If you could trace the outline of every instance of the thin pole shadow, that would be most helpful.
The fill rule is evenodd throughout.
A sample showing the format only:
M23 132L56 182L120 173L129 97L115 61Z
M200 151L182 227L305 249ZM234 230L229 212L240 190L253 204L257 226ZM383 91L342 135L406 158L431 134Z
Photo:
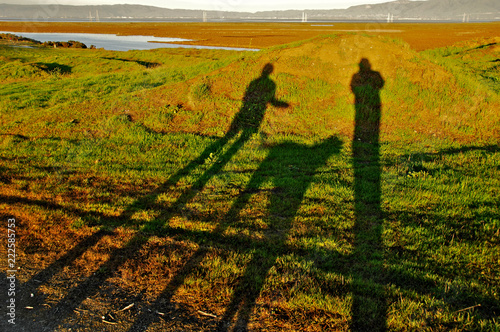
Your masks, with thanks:
M384 263L382 237L381 184L380 146L379 142L380 136L381 103L380 90L384 85L384 81L380 73L372 70L368 59L363 58L359 65L359 72L354 75L351 82L351 89L355 96L355 127L352 145L353 154L355 210L355 249L352 257L354 265L353 270L354 283L352 287L353 301L351 313L351 331L384 331L387 327L386 319L387 313L387 306L384 294Z
M153 226L163 228L165 223L187 204L208 181L223 168L261 126L268 103L278 107L287 107L288 103L275 99L276 85L269 76L273 71L273 64L266 64L262 71L261 76L251 82L246 91L241 109L234 119L227 134L222 138L204 150L201 155L171 177L154 191L131 204L118 218L112 218L115 224L119 221L126 223L131 217L135 210L149 204L161 194L167 191L181 179L192 172L198 167L204 164L205 160L212 154L217 154L232 139L240 134L236 141L218 158L218 162L209 167L195 182L190 188L185 190L175 202L158 218L152 222ZM71 313L76 306L89 296L97 292L99 288L109 275L97 273L90 277L68 292L67 296L49 310L48 315L58 318L50 323L55 326ZM64 267L69 265L103 237L113 231L100 231L84 239L65 255L40 272L33 278L38 280L38 288ZM112 272L128 260L133 259L135 250L138 244L142 245L148 240L142 234L138 234L123 247L112 252L108 260L100 266L100 270ZM171 281L172 292L182 284L184 274L180 274ZM195 254L184 266L188 267L201 261L202 257ZM28 285L34 286L29 280Z

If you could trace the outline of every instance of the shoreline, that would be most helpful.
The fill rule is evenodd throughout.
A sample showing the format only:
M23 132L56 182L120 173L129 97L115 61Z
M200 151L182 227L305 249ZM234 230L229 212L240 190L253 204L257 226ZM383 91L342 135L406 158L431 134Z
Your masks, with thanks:
M137 22L121 23L95 22L11 22L0 21L0 30L19 34L36 32L97 33L103 33L121 35L148 35L158 37L165 37L191 39L192 41L179 43L186 45L213 46L247 48L265 48L299 41L329 34L364 31L369 34L386 36L403 40L408 43L413 50L419 51L452 45L458 42L473 39L479 39L499 36L500 22L480 23L344 23L337 23L330 26L316 24L311 22L305 23L221 23L159 23Z

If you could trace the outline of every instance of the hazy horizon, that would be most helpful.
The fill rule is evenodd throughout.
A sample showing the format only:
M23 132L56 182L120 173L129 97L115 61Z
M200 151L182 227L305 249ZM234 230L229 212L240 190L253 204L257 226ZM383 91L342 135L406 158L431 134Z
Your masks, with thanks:
M342 0L317 0L313 1L283 0L279 0L271 2L260 0L251 1L233 0L223 0L203 1L199 0L181 1L146 0L138 4L139 0L109 0L105 1L101 0L80 0L76 1L54 0L0 0L0 3L10 4L49 5L102 5L125 4L147 5L152 6L174 9L188 9L228 11L245 11L250 12L274 10L284 10L297 9L301 10L308 9L344 9L355 5L374 4L392 2L389 0L356 0L352 1Z

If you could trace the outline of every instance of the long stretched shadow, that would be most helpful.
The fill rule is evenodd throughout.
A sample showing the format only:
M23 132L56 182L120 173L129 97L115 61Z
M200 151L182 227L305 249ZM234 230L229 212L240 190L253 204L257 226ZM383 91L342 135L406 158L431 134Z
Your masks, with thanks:
M351 312L351 331L386 331L387 306L384 294L384 263L382 239L381 183L380 148L379 140L380 136L381 103L380 90L384 85L384 81L380 73L372 70L368 59L363 58L359 64L359 72L354 75L351 82L351 89L355 96L355 127L352 145L354 176L355 248L352 258L354 283L352 287L353 302Z
M237 220L240 212L249 202L250 198L262 185L270 180L273 186L269 203L266 236L263 240L264 244L254 255L246 267L245 272L235 289L234 294L224 316L219 325L219 330L226 330L231 329L239 331L246 330L250 319L251 312L262 289L268 273L278 257L287 251L286 240L304 196L312 181L315 174L320 167L324 165L331 156L339 153L342 145L341 141L336 137L331 137L313 146L306 146L294 143L284 143L273 148L250 180L245 191L239 196L228 213L228 217L232 220ZM235 317L237 322L232 323Z
M112 222L116 225L126 223L137 209L149 204L161 194L167 191L182 178L204 164L207 158L213 154L220 155L217 162L210 167L192 184L191 188L186 189L170 208L166 208L163 214L148 226L152 227L163 228L164 224L187 204L206 184L209 180L223 168L259 128L263 120L268 103L278 107L287 107L288 103L275 99L276 85L269 76L273 71L273 64L266 64L263 69L261 75L250 83L245 94L242 107L235 117L226 135L204 150L198 157L172 176L154 191L131 204L118 218L112 218ZM60 302L49 310L48 315L58 318L50 323L55 326L67 316L72 313L73 309L87 297L97 292L99 288L108 277L109 273L104 274L100 273L90 277L71 290ZM67 253L48 267L34 276L25 285L28 289L32 290L47 282L50 278L70 264L106 235L113 231L108 230L95 233L85 238ZM100 270L112 272L129 259L133 258L138 244L143 245L148 238L138 234L123 247L112 252L108 260L100 266ZM221 151L226 145L230 146L222 154ZM237 138L233 144L228 144L232 138ZM185 265L189 267L189 262ZM35 288L35 279L37 284Z
M244 223L239 214L244 207L248 204L251 197L257 193L270 192L269 204L266 222L265 237L252 243L243 249L233 236L230 240L233 251L246 250L251 248L255 249L255 255L247 265L244 274L237 285L230 303L217 328L220 332L231 329L238 330L246 330L252 310L264 284L267 275L279 255L284 254L287 250L286 237L293 224L293 220L297 213L305 193L310 185L318 168L324 165L330 156L339 153L342 145L341 141L335 137L331 137L318 144L311 146L302 145L294 143L284 143L273 147L267 157L255 172L244 190L238 197L226 215L224 222L220 223L212 235L221 243L224 237L223 232L229 227ZM207 249L202 247L189 258L154 303L152 311L165 311L165 307L192 269L199 265L208 253ZM128 331L143 331L157 319L157 315L145 313L136 319L135 323ZM263 189L262 184L272 182L271 189Z

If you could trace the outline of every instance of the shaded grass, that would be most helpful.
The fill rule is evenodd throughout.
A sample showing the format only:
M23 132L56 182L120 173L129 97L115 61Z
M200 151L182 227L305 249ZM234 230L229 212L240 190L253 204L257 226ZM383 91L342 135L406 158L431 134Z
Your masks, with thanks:
M274 186L264 185L247 189L252 197L235 224L230 224L223 236L210 235L218 222L222 222L232 200L238 197L265 155L265 150L248 158L245 151L254 151L259 139L255 138L227 166L227 170L215 175L192 201L177 208L174 199L202 173L192 173L179 183L179 187L149 200L141 198L181 165L196 156L199 150L211 143L210 139L181 135L159 140L166 147L164 155L153 157L138 144L122 141L123 145L132 145L127 151L119 152L110 146L101 150L110 152L88 157L76 169L71 164L59 161L50 145L36 147L42 155L50 151L54 159L23 161L23 168L5 167L3 174L10 197L21 197L5 202L36 217L37 237L43 237L47 227L61 227L59 218L70 219L76 233L97 228L128 228L142 231L145 236L155 235L160 244L169 239L206 248L212 253L187 273L176 298L188 300L194 307L222 314L233 287L251 258L277 250L275 240L265 235L271 225L283 216L267 214L268 200ZM444 150L437 152L421 151L418 155L392 150L382 155L384 162L382 185L384 221L383 225L384 265L390 277L382 294L388 302L388 327L392 330L407 330L412 326L433 329L492 329L498 312L498 219L499 155L497 147L463 147L462 151ZM340 327L349 320L350 292L356 288L374 291L377 285L359 283L358 272L350 270L349 254L353 251L352 208L352 175L349 169L349 152L347 147L342 154L332 159L314 178L293 220L285 251L280 251L263 284L256 307L255 323L278 327L287 322L297 329L304 323L319 327ZM145 251L143 258L135 258L117 270L129 275L126 289L134 293L143 289L153 296L155 285L173 272L160 272L174 266L166 254ZM23 243L27 250L55 250L50 239L39 240L43 242ZM166 208L176 215L160 228L153 226ZM187 142L184 154L171 153L167 147ZM298 180L282 173L283 179L292 190ZM292 167L307 167L308 161L299 159ZM130 209L131 218L118 217L124 209ZM415 169L424 169L430 175L414 175ZM40 197L39 203L29 198L23 203L22 196ZM456 312L478 304L482 305L461 314ZM14 156L2 154L3 163ZM117 278L120 274L110 271L109 277ZM421 160L421 166L414 166L414 159ZM158 263L150 257L157 254ZM125 158L132 152L135 158ZM133 204L139 198L142 205ZM101 161L94 165L95 156Z

